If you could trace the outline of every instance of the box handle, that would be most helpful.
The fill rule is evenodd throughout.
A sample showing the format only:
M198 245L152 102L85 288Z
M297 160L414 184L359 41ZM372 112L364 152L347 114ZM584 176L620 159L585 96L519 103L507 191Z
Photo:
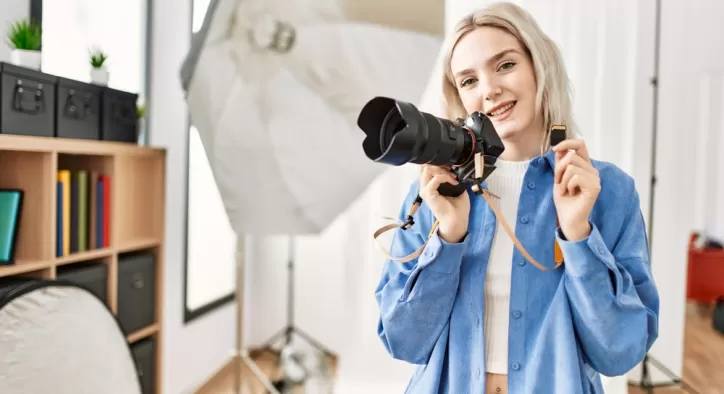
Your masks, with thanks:
M132 108L128 105L124 105L115 101L111 103L111 112L112 122L117 123L124 124L130 126L135 126L137 122L137 116L136 109Z
M144 286L144 278L142 274L136 274L133 276L132 283L132 287L136 289L143 288Z
M13 94L13 102L12 109L18 112L21 112L29 114L37 114L41 112L45 112L45 97L42 83L38 84L36 88L29 86L24 86L22 79L17 79ZM32 104L29 106L24 106L30 101Z
M91 100L91 95L86 93L83 99L78 99L75 89L69 89L68 94L66 98L63 112L65 117L77 120L83 120L92 113L90 102Z

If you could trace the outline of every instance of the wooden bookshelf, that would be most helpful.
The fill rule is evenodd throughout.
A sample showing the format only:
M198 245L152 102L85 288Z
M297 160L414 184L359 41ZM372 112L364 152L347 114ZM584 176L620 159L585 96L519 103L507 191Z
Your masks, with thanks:
M15 263L11 265L0 265L0 277L20 276L44 279L56 279L56 269L78 263L100 261L108 266L108 305L113 314L117 312L119 254L138 251L150 251L154 255L155 301L155 321L149 326L127 334L127 341L131 344L146 338L155 337L155 392L161 393L163 313L165 194L166 150L115 142L20 136L0 134L0 188L15 188L24 190L25 196L20 223ZM90 244L88 250L56 258L57 172L60 168L93 171L109 175L111 179L110 230L110 246L96 249Z

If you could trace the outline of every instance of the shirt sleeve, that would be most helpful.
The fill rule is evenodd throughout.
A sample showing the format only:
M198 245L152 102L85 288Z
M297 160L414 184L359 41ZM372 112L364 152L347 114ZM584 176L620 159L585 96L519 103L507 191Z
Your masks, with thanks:
M633 186L629 205L614 247L608 248L598 227L591 222L592 231L587 238L574 242L565 240L559 227L556 233L564 258L564 284L571 307L575 329L586 357L592 367L604 375L615 376L625 374L642 360L658 336L659 295L651 272L648 241L637 190Z
M389 259L385 262L380 280L376 290L376 298L379 308L378 334L389 354L395 358L414 364L426 364L436 342L448 322L458 288L462 258L471 238L467 235L461 243L449 243L440 238L436 229L430 237L421 255L410 262L402 263ZM419 209L415 217L415 224L407 230L397 229L390 250L391 255L397 257L406 256L420 248L428 237L432 222L423 209ZM417 192L414 184L400 214L400 219L404 220Z

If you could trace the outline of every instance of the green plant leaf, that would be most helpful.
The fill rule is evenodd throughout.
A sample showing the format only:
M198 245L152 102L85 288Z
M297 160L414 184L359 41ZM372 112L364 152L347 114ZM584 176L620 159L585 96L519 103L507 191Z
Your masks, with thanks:
M42 39L42 30L40 25L31 21L27 19L22 19L10 25L7 35L8 45L13 48L23 50L29 50L38 51L41 49Z
M108 55L104 53L101 49L95 48L90 51L90 63L93 68L100 68L104 65L106 60L108 59Z

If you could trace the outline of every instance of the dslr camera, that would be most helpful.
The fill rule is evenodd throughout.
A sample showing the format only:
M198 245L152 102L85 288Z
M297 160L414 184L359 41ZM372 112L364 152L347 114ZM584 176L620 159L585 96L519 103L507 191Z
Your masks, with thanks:
M495 170L495 163L504 150L504 146L489 118L481 112L474 112L465 119L458 119L454 122L418 110L413 104L386 97L376 97L365 104L359 115L357 123L366 135L362 145L366 156L373 161L398 166L406 163L435 165L451 169L459 183L455 185L447 183L441 184L438 190L442 196L460 196L469 186L477 194L482 193L481 183Z

